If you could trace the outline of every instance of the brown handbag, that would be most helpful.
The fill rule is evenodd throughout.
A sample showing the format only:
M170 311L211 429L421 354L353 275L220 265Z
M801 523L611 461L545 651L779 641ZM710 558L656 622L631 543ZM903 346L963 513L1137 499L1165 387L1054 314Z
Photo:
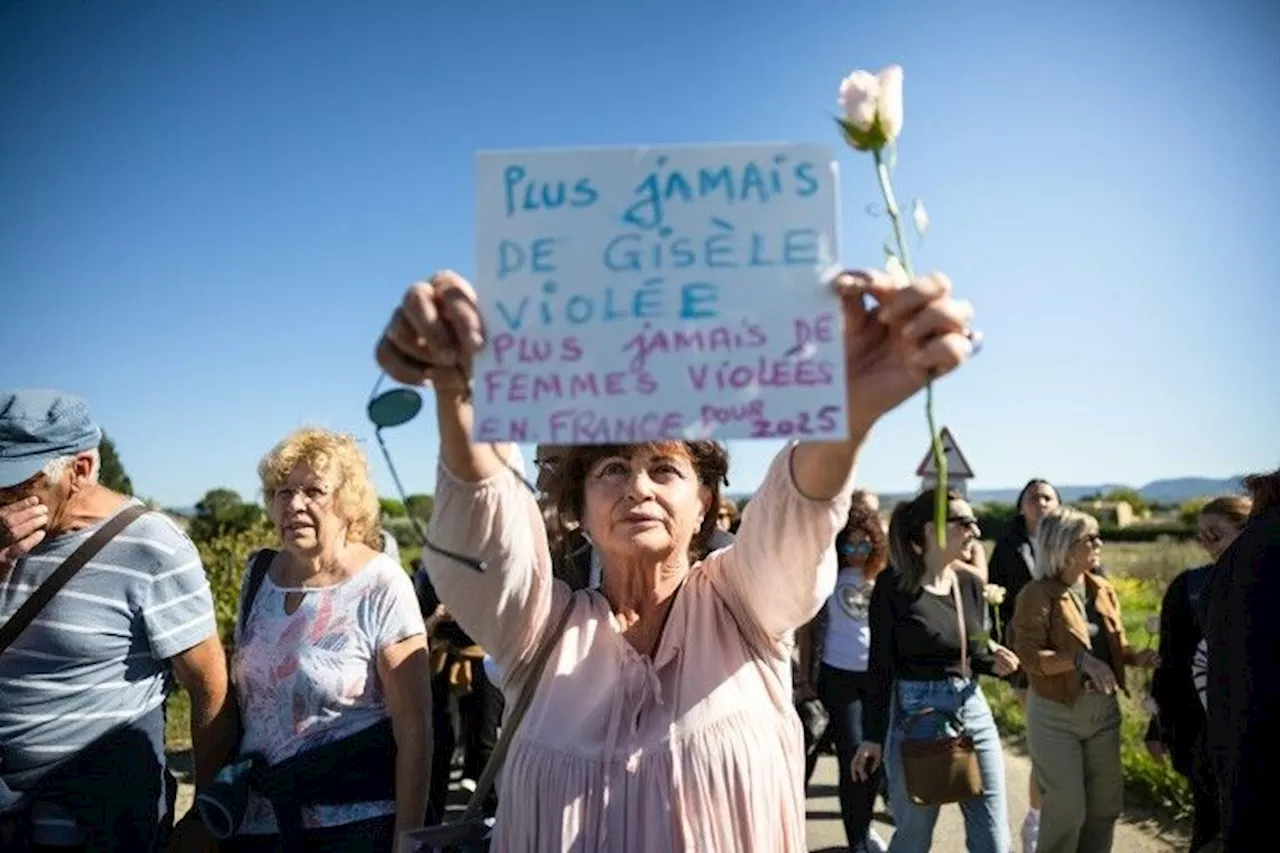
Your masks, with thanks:
M913 803L926 806L944 805L969 799L984 793L976 749L972 737L966 734L963 724L957 715L927 707L914 712L902 723L907 736L914 725L924 718L935 715L946 717L957 732L956 736L927 739L911 739L905 736L901 744L901 755L907 792ZM958 618L961 653L961 672L971 678L967 648L968 640L958 578L953 578L952 590Z

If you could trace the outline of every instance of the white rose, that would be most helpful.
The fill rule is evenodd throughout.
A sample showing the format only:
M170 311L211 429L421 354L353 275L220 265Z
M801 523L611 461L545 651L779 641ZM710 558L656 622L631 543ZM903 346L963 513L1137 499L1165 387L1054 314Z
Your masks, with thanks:
M984 588L984 598L989 604L996 605L1002 604L1006 600L1007 590L1003 586L992 584L987 584Z
M902 129L904 113L903 98L903 69L897 65L889 65L876 75L864 70L854 71L841 82L839 93L839 104L845 116L840 122L848 142L858 150L878 150L895 141Z

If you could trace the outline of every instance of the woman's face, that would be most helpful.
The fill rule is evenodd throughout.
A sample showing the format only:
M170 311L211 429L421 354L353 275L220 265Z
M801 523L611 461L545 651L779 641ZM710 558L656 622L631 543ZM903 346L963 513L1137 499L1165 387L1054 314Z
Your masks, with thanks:
M729 506L722 504L718 510L717 521L717 526L723 531L727 532L731 531L733 523L733 511Z
M269 510L277 532L286 549L293 553L304 555L313 555L345 541L348 524L337 512L336 492L337 485L332 479L318 474L308 466L300 464L292 472L284 484L272 494Z
M1213 560L1217 561L1238 535L1241 529L1228 519L1218 515L1211 515L1202 514L1198 521L1198 540Z
M1087 573L1096 571L1101 565L1101 558L1103 542L1099 533L1095 530L1086 530L1080 534L1073 543L1069 552L1067 566L1063 574L1070 576L1062 578L1068 582L1072 582Z
M701 485L688 453L681 445L675 443L653 446L636 446L621 454L601 458L588 470L584 491L584 525L593 542L606 554L623 559L666 559L673 555L687 555L692 541L710 507L710 490Z
M1060 506L1059 499L1054 489L1046 483L1037 483L1028 489L1021 502L1019 510L1026 520L1028 532L1033 533L1037 530L1039 522L1045 513Z
M839 565L843 567L864 567L874 548L871 542L861 531L854 530L850 535L841 545L838 555Z
M944 564L956 560L965 560L975 543L980 543L981 530L971 506L964 500L955 500L948 504L946 547L941 556L941 560ZM932 551L936 551L937 547L934 524L929 522L926 526L926 547Z

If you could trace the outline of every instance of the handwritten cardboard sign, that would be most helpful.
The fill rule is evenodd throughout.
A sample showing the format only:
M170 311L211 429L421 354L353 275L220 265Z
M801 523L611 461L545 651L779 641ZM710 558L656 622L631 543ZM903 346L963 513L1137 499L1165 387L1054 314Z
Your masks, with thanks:
M564 149L480 153L478 157L477 289L490 343L475 365L475 439L572 444L625 443L656 439L841 438L847 435L842 329L838 302L827 286L837 261L837 173L832 153L818 145L750 145Z

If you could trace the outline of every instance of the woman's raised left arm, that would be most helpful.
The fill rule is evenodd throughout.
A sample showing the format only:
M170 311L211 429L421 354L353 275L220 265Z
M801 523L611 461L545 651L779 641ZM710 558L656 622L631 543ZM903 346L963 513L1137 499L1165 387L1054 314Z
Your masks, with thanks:
M971 306L952 298L950 281L940 274L928 275L901 287L886 273L875 271L843 272L832 284L840 300L844 319L849 439L841 441L790 444L776 459L757 497L747 504L735 547L724 553L722 576L749 613L768 634L776 637L809 621L833 589L836 571L833 540L847 517L855 463L869 433L880 417L917 393L928 381L953 371L972 354L975 337L969 329Z

